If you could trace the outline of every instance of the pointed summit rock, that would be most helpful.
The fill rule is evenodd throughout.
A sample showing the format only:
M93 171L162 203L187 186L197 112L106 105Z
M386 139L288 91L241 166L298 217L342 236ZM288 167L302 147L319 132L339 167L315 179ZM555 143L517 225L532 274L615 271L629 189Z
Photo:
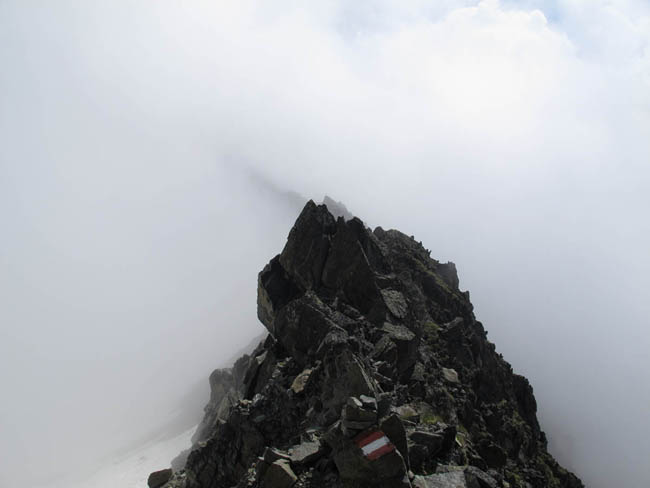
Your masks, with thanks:
M419 242L395 230L369 229L357 217L331 214L330 203L319 205L308 201L290 232L284 249L258 274L258 317L270 335L249 355L242 357L231 369L214 373L209 380L213 394L184 469L176 473L166 486L179 488L264 487L424 487L581 488L580 480L557 463L547 451L546 438L536 419L536 402L527 379L515 374L489 341L481 323L475 319L468 293L460 290L455 264L437 262Z

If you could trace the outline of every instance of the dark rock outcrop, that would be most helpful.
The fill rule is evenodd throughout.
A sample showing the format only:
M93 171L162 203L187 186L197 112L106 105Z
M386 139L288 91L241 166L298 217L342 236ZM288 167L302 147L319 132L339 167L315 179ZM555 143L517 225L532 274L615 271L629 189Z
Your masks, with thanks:
M240 358L231 369L216 371L210 378L212 395L185 466L166 486L179 488L264 487L401 487L534 488L553 487L582 488L579 479L561 467L547 452L545 436L537 423L535 398L528 380L515 374L489 341L481 323L474 316L468 293L460 290L455 264L436 262L419 242L395 230L368 230L358 218L334 218L326 206L308 202L290 233L286 247L260 273L258 283L258 316L270 334L250 355Z

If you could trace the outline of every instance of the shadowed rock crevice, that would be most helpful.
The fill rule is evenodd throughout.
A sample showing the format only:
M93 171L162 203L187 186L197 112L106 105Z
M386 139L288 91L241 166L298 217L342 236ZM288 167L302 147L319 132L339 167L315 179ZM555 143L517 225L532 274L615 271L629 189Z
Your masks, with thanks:
M360 219L346 215L335 219L326 206L309 201L298 218L282 251L261 271L258 281L258 317L270 334L249 356L242 357L231 369L215 371L210 377L211 397L186 462L166 486L179 488L256 487L411 487L510 488L582 487L580 480L557 464L546 450L546 439L536 419L536 402L529 381L514 373L488 340L482 324L476 320L468 293L460 290L455 264L436 262L419 242L395 230L367 229Z

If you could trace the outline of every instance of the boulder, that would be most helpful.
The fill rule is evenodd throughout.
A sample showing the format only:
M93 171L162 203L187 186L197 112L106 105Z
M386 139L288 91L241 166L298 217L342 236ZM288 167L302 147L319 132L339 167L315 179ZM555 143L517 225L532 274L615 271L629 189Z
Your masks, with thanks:
M442 368L442 372L443 378L447 381L451 383L457 384L460 383L459 377L457 371L451 368Z
M381 330L385 335L396 347L398 375L402 373L414 365L417 359L417 347L419 342L415 334L405 326L385 322L381 328Z
M424 431L420 431L416 430L409 435L409 439L416 444L418 444L426 447L427 451L430 456L434 456L441 451L445 441L444 436L440 434Z
M364 430L377 423L377 414L375 410L365 409L362 402L357 397L349 397L345 405L343 406L341 416L341 421L344 431L349 432L356 430Z
M290 278L280 263L279 256L275 256L264 268L258 275L257 310L257 315L259 319L269 331L271 331L273 321L277 312L293 299L300 295L301 291L297 284Z
M295 484L297 480L297 477L291 468L289 462L283 459L275 461L267 467L263 480L263 486L266 488L289 488Z
M304 346L299 351L316 350L327 333L333 330L343 330L337 323L339 319L335 311L322 301L317 295L312 292L308 292L299 299L295 300L292 304L297 304L294 312L298 320L299 328L296 330L303 335L302 340L296 340L297 344ZM290 331L286 330L278 329L278 331L283 337Z
M441 448L441 452L445 453L451 450L455 443L456 438L458 431L457 427L454 425L447 425L443 424L442 429L436 432L442 435L443 439L443 443Z
M473 466L468 466L465 470L466 477L472 476L475 477L478 482L479 488L498 488L499 484L496 479L483 471Z
M406 404L394 408L394 411L400 419L413 422L418 422L420 417L418 412L412 405Z
M408 305L402 293L398 291L390 289L382 289L380 292L384 302L389 312L397 319L403 319L406 317L408 310Z
M159 488L165 485L171 478L173 474L172 469L165 469L153 472L149 476L147 482L149 488Z
M307 364L309 354L315 354L322 341L331 330L339 330L345 335L344 330L335 323L335 316L332 310L320 300L318 296L312 292L308 292L292 301L280 310L275 317L269 330L282 346L301 364Z
M326 355L323 360L324 378L321 397L324 407L330 410L339 418L342 407L347 401L349 397L374 396L376 389L374 383L367 373L363 365L357 356L346 350L339 354Z
M307 384L311 374L312 370L311 368L306 368L295 378L291 385L291 389L295 394L299 394L303 392Z
M371 429L351 438L345 435L341 428L341 423L337 422L328 431L324 438L327 444L331 449L331 457L336 465L337 471L342 481L348 486L387 486L394 483L400 484L407 471L403 457L381 430Z
M376 460L368 460L363 454L362 450L351 441L337 448L333 453L333 458L338 470L340 476L343 481L355 481L360 484L363 483L376 483L387 480L401 480L404 476L406 472L406 467L403 459L399 451L395 450Z
M377 415L375 410L364 408L363 404L357 397L349 397L345 405L343 406L341 418L344 423L347 421L352 421L368 423L371 425L377 421Z
M323 456L325 451L320 441L306 441L289 449L289 455L292 463L300 465L307 465L312 463L319 459Z

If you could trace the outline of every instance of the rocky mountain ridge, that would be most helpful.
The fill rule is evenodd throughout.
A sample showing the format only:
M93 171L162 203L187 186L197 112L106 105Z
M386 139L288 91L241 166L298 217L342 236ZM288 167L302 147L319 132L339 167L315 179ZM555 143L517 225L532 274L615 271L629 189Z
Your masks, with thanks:
M211 396L190 452L175 460L174 471L156 473L149 486L174 488L261 487L276 488L303 487L506 488L583 487L579 479L561 467L546 450L546 438L538 423L532 387L496 351L481 323L475 319L468 292L461 292L455 264L435 261L421 244L396 230L367 229L361 220L344 215L335 219L327 207L308 202L299 216L282 251L258 275L258 317L270 334L252 353L237 360L232 368L215 370L210 377Z

